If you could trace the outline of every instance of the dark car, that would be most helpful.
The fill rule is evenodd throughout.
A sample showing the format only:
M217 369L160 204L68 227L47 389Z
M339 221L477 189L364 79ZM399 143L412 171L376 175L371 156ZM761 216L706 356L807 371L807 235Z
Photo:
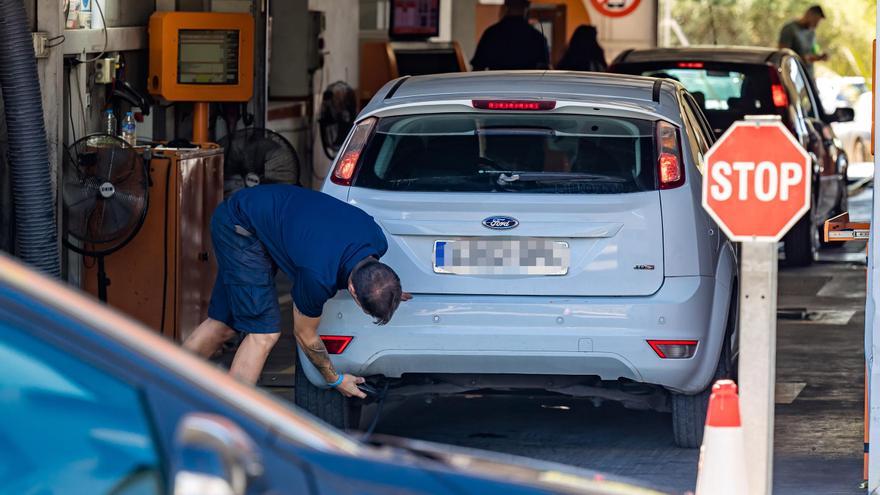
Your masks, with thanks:
M171 493L186 495L377 493L520 494L557 493L625 494L656 493L615 481L605 481L589 472L537 461L524 465L522 459L479 456L455 448L402 440L369 445L345 435L254 388L245 385L126 318L0 255L0 446L0 486L3 493L79 493L125 495Z
M811 264L823 242L819 234L825 220L847 210L846 170L848 162L846 154L830 126L831 122L845 122L853 120L853 109L840 108L832 114L826 114L820 102L814 81L805 68L800 58L791 50L750 47L711 47L666 48L625 51L614 60L610 69L614 72L675 79L681 82L696 98L715 134L719 137L732 123L749 115L777 115L813 158L813 204L811 210L784 237L786 261L792 266L805 266ZM837 246L842 243L832 243L828 246Z

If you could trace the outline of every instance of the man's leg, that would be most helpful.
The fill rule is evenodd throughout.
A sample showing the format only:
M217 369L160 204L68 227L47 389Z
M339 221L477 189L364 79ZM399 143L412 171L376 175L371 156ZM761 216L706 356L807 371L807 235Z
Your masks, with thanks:
M259 378L266 360L270 352L280 337L280 332L275 333L251 333L246 336L240 345L236 353L230 368L230 374L234 377L244 382L251 384L255 384Z
M234 336L236 332L224 323L213 319L209 317L197 327L183 343L184 348L205 358L210 358L219 349L221 345Z

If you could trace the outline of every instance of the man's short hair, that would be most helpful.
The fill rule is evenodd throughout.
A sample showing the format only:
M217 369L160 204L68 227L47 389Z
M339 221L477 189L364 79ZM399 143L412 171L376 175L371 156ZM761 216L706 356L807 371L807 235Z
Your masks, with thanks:
M351 282L358 301L365 312L374 318L374 323L381 325L388 324L401 301L402 291L399 277L390 267L374 259L369 259L356 266L351 275Z
M526 8L530 6L531 0L504 0L504 7L511 7Z
M807 9L807 13L815 15L822 19L825 19L825 15L823 9L818 5L813 5Z

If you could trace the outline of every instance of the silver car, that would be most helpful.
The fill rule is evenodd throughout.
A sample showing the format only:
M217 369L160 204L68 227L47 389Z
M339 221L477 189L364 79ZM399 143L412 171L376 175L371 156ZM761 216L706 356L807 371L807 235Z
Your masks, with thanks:
M387 84L361 113L322 190L373 215L388 236L389 250L383 260L395 269L414 299L401 305L390 324L376 327L343 290L325 306L321 329L337 369L362 376L389 396L527 390L618 401L629 407L671 411L675 442L684 448L700 445L710 383L735 371L737 275L735 251L700 205L703 156L715 138L695 99L678 82L643 77L557 72L493 72L400 78ZM298 404L339 427L357 426L359 405L309 383L307 362L297 368L296 397Z

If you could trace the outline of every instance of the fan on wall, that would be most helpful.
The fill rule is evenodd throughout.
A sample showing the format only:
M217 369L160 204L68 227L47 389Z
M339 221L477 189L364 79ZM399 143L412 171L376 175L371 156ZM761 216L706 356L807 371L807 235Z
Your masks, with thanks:
M328 159L334 159L339 151L352 127L357 114L356 105L356 96L354 91L346 82L338 81L329 85L323 93L319 118L318 118L322 146Z
M99 299L106 302L108 281L104 267L104 257L122 248L137 234L144 222L148 206L148 166L143 155L122 139L108 135L95 135L82 138L67 148L63 161L61 196L64 231L63 242L66 247L82 255L95 258L97 262L97 283Z
M244 128L227 135L218 143L224 150L224 196L226 197L243 188L256 186L262 184L300 184L300 161L295 149L284 137L270 130L261 128Z

